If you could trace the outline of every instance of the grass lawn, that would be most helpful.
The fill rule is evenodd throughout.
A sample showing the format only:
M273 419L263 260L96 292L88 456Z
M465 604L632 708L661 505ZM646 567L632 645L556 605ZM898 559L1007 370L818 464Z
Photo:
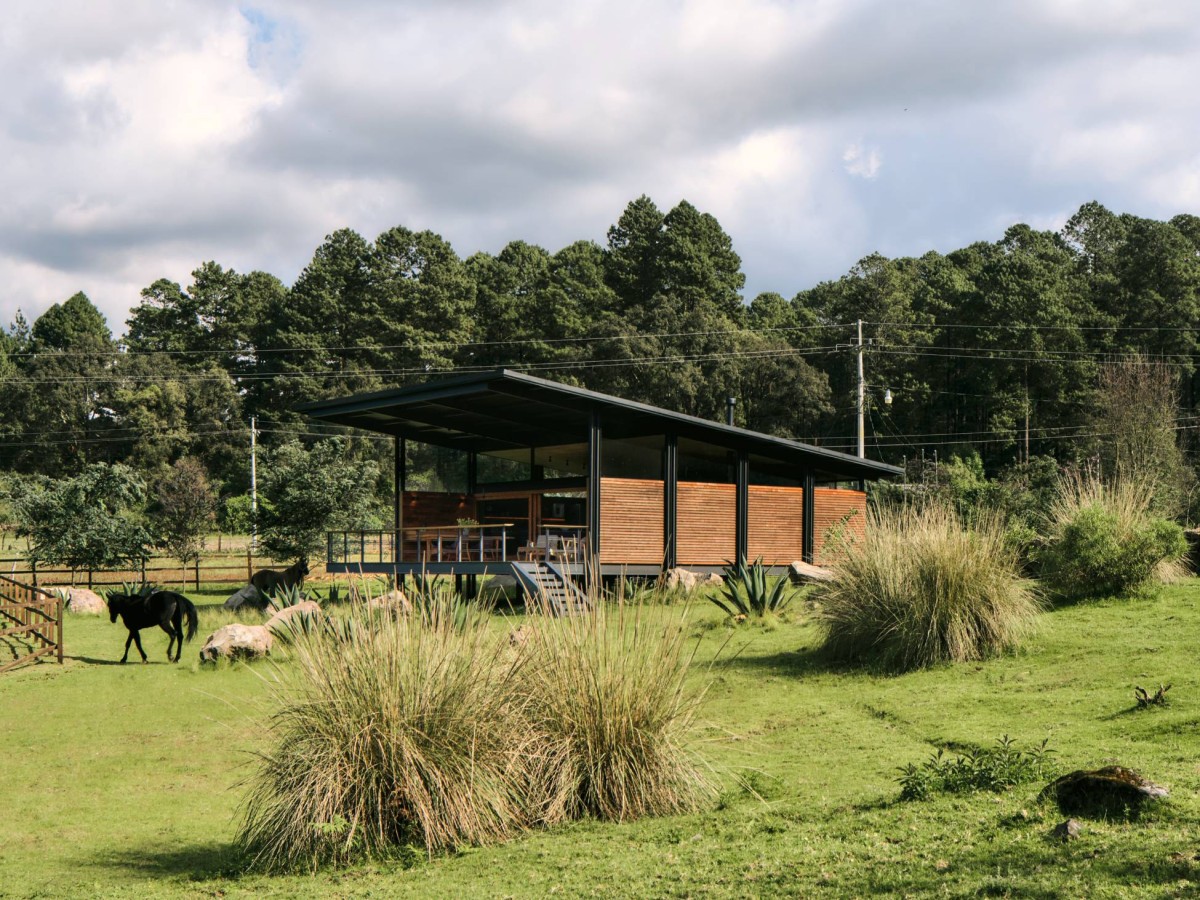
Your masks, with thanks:
M194 641L178 666L165 663L166 635L145 633L152 664L115 665L124 644L124 628L95 618L68 618L66 665L36 664L0 677L0 897L577 896L854 896L1131 897L1200 896L1200 581L1190 580L1148 599L1077 604L1045 614L1040 632L1020 655L895 677L833 670L811 651L817 635L802 607L776 628L743 627L730 634L707 602L690 610L699 646L694 679L709 686L697 742L724 794L705 814L616 825L586 822L429 862L374 864L312 876L244 876L230 845L243 775L271 708L264 689L272 664L200 669ZM1171 801L1136 822L1086 822L1080 839L1064 846L1047 838L1063 815L1036 802L1040 783L1001 794L970 794L899 803L896 768L926 759L935 748L991 743L1006 733L1025 746L1049 738L1061 771L1120 762L1171 788ZM1133 712L1133 685L1155 686L1171 682L1170 706ZM225 593L201 596L201 639L228 615L216 609Z

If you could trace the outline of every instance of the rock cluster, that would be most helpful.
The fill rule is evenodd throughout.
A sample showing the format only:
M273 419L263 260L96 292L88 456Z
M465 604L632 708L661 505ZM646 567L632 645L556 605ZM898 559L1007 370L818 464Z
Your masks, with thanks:
M255 659L268 655L272 648L274 640L271 630L265 625L248 625L236 623L223 626L210 635L200 652L201 662L214 662L219 659Z

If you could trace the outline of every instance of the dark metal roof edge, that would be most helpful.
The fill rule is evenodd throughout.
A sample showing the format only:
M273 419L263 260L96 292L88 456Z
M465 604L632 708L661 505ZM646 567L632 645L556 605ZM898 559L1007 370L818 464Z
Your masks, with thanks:
M423 395L440 394L460 388L467 389L501 380L524 384L580 399L596 405L618 408L677 423L687 427L758 443L813 455L845 467L866 469L884 475L903 475L903 469L896 466L809 444L705 419L647 404L564 384L513 370L501 368L467 375L451 376L422 384L308 403L295 407L295 411L322 418L380 405L388 401L419 400Z

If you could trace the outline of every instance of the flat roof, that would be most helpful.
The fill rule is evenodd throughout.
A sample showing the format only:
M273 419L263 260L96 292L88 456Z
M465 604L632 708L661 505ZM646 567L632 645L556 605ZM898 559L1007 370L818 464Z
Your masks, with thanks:
M558 446L586 441L592 413L598 413L605 437L620 439L670 433L716 446L757 454L847 480L900 476L901 468L816 446L700 418L510 370L498 370L447 377L405 387L309 403L296 407L296 411L327 422L406 438L433 445L483 453L496 453L524 448Z

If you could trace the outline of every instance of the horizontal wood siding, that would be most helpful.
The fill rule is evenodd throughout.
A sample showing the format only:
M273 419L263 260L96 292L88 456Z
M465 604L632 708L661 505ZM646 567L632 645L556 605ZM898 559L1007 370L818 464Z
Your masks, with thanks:
M802 488L750 485L748 558L752 560L762 556L765 563L785 564L802 559L803 537L803 492ZM830 562L823 551L826 542L837 537L838 532L843 529L853 535L861 536L865 533L866 494L859 491L824 488L817 488L815 494L814 553L817 563Z
M748 559L752 562L761 556L766 564L787 564L801 559L803 543L803 491L799 488L776 486L750 485L749 490L749 506Z
M601 562L659 565L663 559L663 482L655 480L604 478L601 487ZM679 565L722 565L735 557L735 486L731 484L680 482L678 488L678 525L677 552ZM802 559L803 535L803 492L801 488L753 485L749 488L748 556L751 561L761 556L766 563L783 565ZM841 528L859 537L866 532L866 498L864 492L817 487L815 498L814 544L817 563L825 562L824 545Z
M475 517L475 501L471 495L455 493L405 491L402 514L404 529L455 525L458 519Z
M860 491L824 488L817 488L814 500L815 508L814 538L815 542L815 559L818 564L832 562L824 550L826 542L836 538L838 531L843 530L859 538L866 534L866 494Z
M601 561L605 563L618 563L661 565L664 557L664 497L662 481L605 477L601 482Z
M735 557L736 550L735 509L735 486L731 484L685 482L678 483L677 522L677 558L680 565L721 565Z

